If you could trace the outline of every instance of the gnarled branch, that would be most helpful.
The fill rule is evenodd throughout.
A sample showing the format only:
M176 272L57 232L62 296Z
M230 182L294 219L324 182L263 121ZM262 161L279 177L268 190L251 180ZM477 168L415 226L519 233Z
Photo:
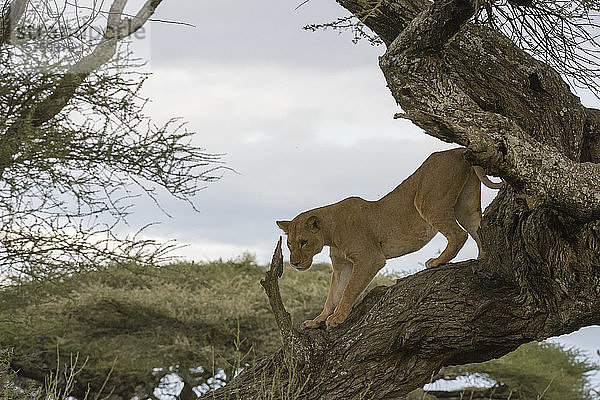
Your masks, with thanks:
M0 48L9 41L19 20L21 19L27 8L29 0L13 0L10 2L5 3L0 11Z
M544 205L554 207L584 220L595 220L600 214L600 165L581 162L585 140L590 134L585 128L587 111L555 72L549 67L527 55L508 40L490 28L467 25L459 32L475 10L471 1L437 1L414 19L389 47L380 64L393 95L406 112L406 116L430 134L444 140L461 144L469 148L472 160L505 179L528 200L532 208Z
M282 238L280 237L273 255L269 270L266 271L264 279L260 281L269 299L270 304L282 337L284 338L284 343L289 343L294 331L290 315L285 308L282 301L279 289L278 280L283 274Z

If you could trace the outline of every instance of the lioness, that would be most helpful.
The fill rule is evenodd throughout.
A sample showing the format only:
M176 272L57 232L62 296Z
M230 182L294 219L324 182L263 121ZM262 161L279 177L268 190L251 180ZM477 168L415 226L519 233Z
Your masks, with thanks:
M416 171L392 191L377 201L368 201L358 197L350 197L333 204L303 212L290 221L276 221L277 225L286 233L291 265L300 270L306 270L311 266L313 257L320 252L325 245L329 246L333 271L329 293L322 312L316 318L303 322L302 327L316 328L325 320L328 327L336 326L346 319L355 300L384 265L387 259L398 257L418 250L430 241L438 231L449 240L445 250L437 257L426 261L426 267L435 267L453 259L467 240L467 232L474 238L478 247L479 257L483 256L478 230L482 216L481 211L480 182L493 189L499 189L503 184L490 182L480 167L472 167L463 157L465 149L460 148L431 154Z

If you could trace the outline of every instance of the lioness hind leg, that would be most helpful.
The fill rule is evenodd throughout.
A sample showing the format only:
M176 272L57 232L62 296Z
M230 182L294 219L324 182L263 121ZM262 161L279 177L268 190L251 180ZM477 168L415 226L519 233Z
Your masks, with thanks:
M456 219L467 231L474 239L478 248L478 258L483 257L483 253L481 241L477 231L479 229L482 217L481 206L481 184L475 173L472 173L459 196L456 203L455 208Z
M459 197L472 173L472 167L462 159L462 154L456 153L458 160L454 159L450 164L439 166L447 169L449 175L444 182L440 182L436 185L429 183L423 183L420 191L415 194L414 206L425 221L435 229L444 235L448 241L446 248L437 258L432 258L425 263L426 267L434 267L447 262L454 258L467 240L468 235L457 223L454 209Z
M333 273L332 271L331 283L327 299L322 312L312 320L307 320L302 323L302 328L317 328L332 314L339 303L352 273L353 265L338 249L332 246L330 249L330 256L332 263Z
M448 262L456 256L466 241L468 237L467 233L456 222L453 210L448 210L448 216L441 218L428 221L432 226L445 236L448 241L447 245L443 252L436 258L432 258L425 263L427 268L434 267Z
M425 263L425 267L434 267L446 263L455 257L466 241L468 237L467 233L457 223L454 207L459 196L461 187L455 193L446 193L447 201L442 201L436 205L437 209L430 204L422 203L418 206L415 202L415 205L422 218L434 228L445 236L448 241L447 245L443 252L436 258L432 258Z

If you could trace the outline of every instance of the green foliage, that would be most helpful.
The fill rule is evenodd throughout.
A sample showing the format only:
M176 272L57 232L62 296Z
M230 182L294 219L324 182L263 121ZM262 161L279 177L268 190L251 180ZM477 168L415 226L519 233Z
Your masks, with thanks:
M179 263L160 267L132 264L114 265L91 272L83 272L59 282L31 282L5 288L0 293L0 330L0 347L13 347L15 354L14 366L31 375L42 376L56 365L56 348L63 354L78 353L88 361L79 378L78 383L100 387L108 371L114 369L109 385L121 393L133 393L139 383L150 389L169 370L188 375L190 368L203 366L205 370L200 378L210 378L213 368L231 371L235 362L235 341L238 329L241 333L239 352L246 353L253 347L253 357L273 352L280 346L280 338L265 295L259 282L264 276L265 267L257 265L251 257L246 256L234 261L218 261L207 263ZM288 268L280 282L284 302L297 322L315 316L320 312L326 296L330 280L330 265L314 265L308 274ZM162 368L163 373L151 374L154 368Z
M513 397L517 397L523 400L538 400L593 399L586 377L587 373L598 370L598 366L589 361L578 351L566 349L559 344L550 342L533 342L521 346L515 351L501 358L482 363L448 368L445 372L455 376L475 374L483 374L499 384L503 384L513 393Z
M27 400L36 399L37 397L38 390L31 386L17 386L16 382L18 379L14 371L10 367L10 362L12 358L12 351L8 350L0 350L0 400Z

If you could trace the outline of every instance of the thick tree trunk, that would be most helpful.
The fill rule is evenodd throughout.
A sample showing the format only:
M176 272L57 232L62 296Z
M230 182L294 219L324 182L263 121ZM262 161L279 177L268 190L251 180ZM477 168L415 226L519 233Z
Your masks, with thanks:
M498 31L467 23L475 10L475 1L442 0L432 3L422 0L381 1L376 12L365 21L389 46L379 62L393 96L405 111L397 116L412 120L429 134L467 147L470 161L501 177L508 183L486 211L480 232L487 258L446 265L423 271L399 280L395 286L373 290L357 305L346 322L332 330L299 331L290 326L273 284L265 286L288 347L256 364L228 386L205 398L254 398L275 379L285 388L304 385L302 399L397 399L428 382L442 366L484 361L506 354L524 343L567 333L600 321L600 111L584 108L555 71L524 53ZM340 4L360 17L374 5L367 0L338 0ZM281 263L279 251L274 258L273 265Z

